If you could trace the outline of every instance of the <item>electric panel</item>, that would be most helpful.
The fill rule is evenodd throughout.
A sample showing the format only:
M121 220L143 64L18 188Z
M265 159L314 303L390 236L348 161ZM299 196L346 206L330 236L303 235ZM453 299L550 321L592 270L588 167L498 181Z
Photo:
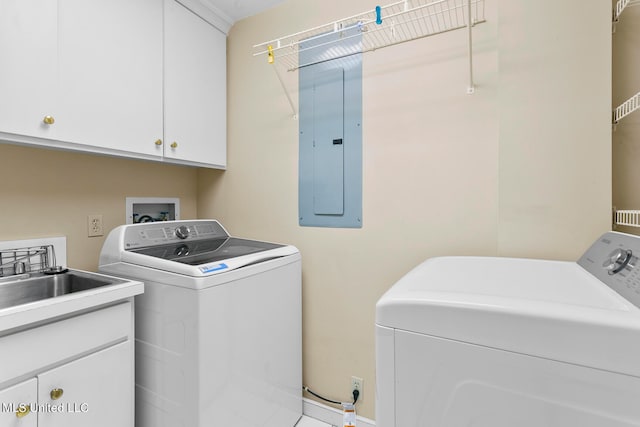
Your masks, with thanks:
M300 106L299 119L299 223L303 226L362 228L362 59L359 47L361 37L357 28L350 28L339 34L321 35L301 44L300 62L314 64L299 68L299 92ZM325 45L329 38L343 37L339 43L349 54L340 58L322 61L327 54Z

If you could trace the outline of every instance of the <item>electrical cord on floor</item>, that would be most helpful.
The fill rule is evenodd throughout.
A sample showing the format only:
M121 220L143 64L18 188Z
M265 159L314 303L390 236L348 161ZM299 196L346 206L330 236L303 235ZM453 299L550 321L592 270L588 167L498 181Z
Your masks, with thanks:
M303 390L320 399L327 402L338 405L343 405L343 402L338 401L326 398L316 393L311 390L306 386L303 386ZM353 390L353 404L355 405L358 399L359 395L359 390Z

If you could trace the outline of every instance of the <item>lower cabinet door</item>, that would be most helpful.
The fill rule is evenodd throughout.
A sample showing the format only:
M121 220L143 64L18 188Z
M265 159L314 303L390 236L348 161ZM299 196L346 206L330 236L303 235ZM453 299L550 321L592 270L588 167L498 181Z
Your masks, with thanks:
M134 391L132 342L126 341L54 369L38 376L39 427L134 427Z
M37 380L33 378L26 381L2 390L0 390L0 426L7 427L35 427L38 425L37 402Z

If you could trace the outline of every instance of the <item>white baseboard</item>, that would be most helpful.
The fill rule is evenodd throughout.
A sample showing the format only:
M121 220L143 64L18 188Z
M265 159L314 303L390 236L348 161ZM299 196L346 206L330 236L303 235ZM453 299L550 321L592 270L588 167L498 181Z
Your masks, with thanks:
M328 406L313 400L305 398L303 398L303 414L329 424L342 427L343 415L342 411ZM357 427L375 427L375 421L358 415L356 421Z

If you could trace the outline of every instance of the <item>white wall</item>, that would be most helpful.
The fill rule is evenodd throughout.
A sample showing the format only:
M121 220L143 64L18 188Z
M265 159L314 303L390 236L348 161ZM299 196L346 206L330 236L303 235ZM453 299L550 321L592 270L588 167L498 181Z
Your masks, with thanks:
M365 378L363 401L358 405L361 416L374 418L374 326L376 301L398 278L427 257L452 254L521 256L576 259L592 240L610 227L611 183L610 127L610 8L602 2L591 2L587 9L580 0L486 0L486 22L474 29L476 94L467 95L466 31L456 31L380 50L364 55L363 100L364 192L363 229L328 229L297 226L297 122L291 119L291 110L276 75L266 59L251 57L253 44L374 8L378 3L368 0L290 0L277 8L235 24L228 38L228 172L199 170L198 217L217 217L233 234L295 244L303 255L303 333L304 383L319 392L344 400L349 396L351 375ZM297 103L297 73L285 73L284 81Z

